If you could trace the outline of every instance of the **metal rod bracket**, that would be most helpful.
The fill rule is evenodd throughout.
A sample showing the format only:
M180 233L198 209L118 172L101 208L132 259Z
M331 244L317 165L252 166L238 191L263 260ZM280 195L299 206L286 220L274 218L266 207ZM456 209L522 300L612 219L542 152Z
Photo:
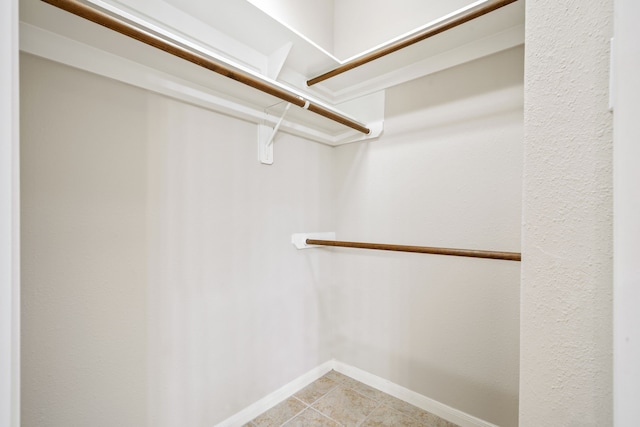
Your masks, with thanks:
M298 249L306 249L320 247L322 247L318 245L311 245L306 243L307 239L331 240L335 240L336 236L336 232L312 232L310 233L297 233L292 235L292 244Z
M287 103L284 111L273 129L266 125L258 124L258 141L259 159L262 164L272 165L274 160L273 149L273 145L274 139L285 117L291 106L291 103Z

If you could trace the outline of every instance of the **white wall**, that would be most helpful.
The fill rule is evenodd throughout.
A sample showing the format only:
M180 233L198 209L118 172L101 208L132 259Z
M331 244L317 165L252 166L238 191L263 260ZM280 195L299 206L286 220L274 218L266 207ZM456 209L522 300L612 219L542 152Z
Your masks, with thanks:
M640 94L640 83L637 77L640 66L640 29L637 24L637 18L640 14L640 3L632 0L616 0L615 5L615 25L614 70L615 75L614 96L615 100L614 123L614 325L614 418L616 427L628 427L640 425L640 407L637 403L640 392L640 317L637 312L640 304L640 211L640 194L637 189L640 178L640 169L637 164L640 157L640 124L637 117Z
M387 90L385 132L381 140L336 148L335 213L338 239L348 240L509 251L520 251L523 66L523 49L517 48L475 61ZM373 373L460 410L502 426L517 426L518 410L519 284L520 262L343 249L335 251L334 267L335 351L336 359Z
M10 427L20 426L19 411L19 377L20 373L19 352L20 299L19 214L19 145L18 40L18 4L16 0L7 0L0 3L0 83L0 425Z
M520 422L521 427L549 425L562 426L608 426L612 424L612 157L611 115L608 110L609 40L612 35L612 1L559 2L542 0L529 0L526 4L525 109L525 130L523 187L522 300L521 323Z
M291 232L331 229L331 148L281 134L276 141L277 162L272 168L258 164L255 125L226 117L80 71L29 56L22 57L24 242L23 426L103 425L212 426L328 359L326 275L332 272L325 253L299 254L289 243Z
M150 276L149 301L151 426L210 426L230 416L329 359L328 336L328 281L331 271L326 254L295 251L289 238L293 232L331 229L331 148L280 133L275 142L276 161L272 167L257 162L256 126L159 97L152 97L148 109L150 128L149 212Z
M22 270L22 426L90 425L95 426L146 425L147 356L146 249L146 124L144 119L146 96L144 91L27 55L21 55L21 110Z
M390 1L386 0L336 0L334 7L334 39L333 52L338 58L345 59L413 30L471 3L471 0L449 0L445 1L401 0Z

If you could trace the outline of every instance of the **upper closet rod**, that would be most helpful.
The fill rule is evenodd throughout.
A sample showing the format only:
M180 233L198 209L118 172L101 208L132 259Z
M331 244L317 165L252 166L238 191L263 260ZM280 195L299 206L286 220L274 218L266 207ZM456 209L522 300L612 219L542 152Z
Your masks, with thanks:
M432 26L426 28L418 33L406 38L382 47L370 53L357 58L321 75L313 78L307 81L307 85L311 86L382 57L414 44L460 25L514 2L518 0L495 0L491 1L487 0L478 7L469 9L464 13L436 23Z
M498 259L516 261L521 261L521 254L514 252L503 252L478 250L445 248L418 246L396 245L387 244L367 243L329 240L311 239L306 239L305 243L308 245L313 245L367 249L407 252L432 254L458 256L481 258Z
M216 62L206 57L134 26L82 3L72 0L42 0L45 2L122 34L159 49L212 71L303 108L368 135L370 131L366 126L343 115L304 98L299 95L284 89L239 70L235 70L227 65Z

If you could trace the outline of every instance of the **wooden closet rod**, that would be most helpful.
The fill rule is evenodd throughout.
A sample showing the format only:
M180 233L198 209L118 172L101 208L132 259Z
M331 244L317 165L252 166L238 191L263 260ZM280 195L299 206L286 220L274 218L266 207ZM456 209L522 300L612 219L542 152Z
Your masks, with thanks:
M380 48L370 53L357 58L307 81L307 85L311 86L318 83L375 60L426 39L448 30L514 2L518 0L493 0L477 8L472 8L468 12L437 23L411 36Z
M371 131L364 125L353 120L335 111L329 109L311 101L293 92L277 86L243 71L234 69L224 64L220 63L163 38L145 31L122 20L116 18L95 8L73 0L42 0L45 2L71 13L163 51L234 80L254 88L312 112L368 135Z
M341 241L328 240L306 239L306 244L311 245L316 245L338 247L343 247L392 251L407 252L431 254L457 256L481 258L498 259L516 261L521 261L521 253L462 249L443 248L419 246L395 245L386 244L368 243Z

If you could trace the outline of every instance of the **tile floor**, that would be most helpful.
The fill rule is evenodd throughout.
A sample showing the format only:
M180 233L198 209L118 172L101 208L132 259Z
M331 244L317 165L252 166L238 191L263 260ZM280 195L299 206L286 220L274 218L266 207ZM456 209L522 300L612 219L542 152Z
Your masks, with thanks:
M245 425L245 427L325 427L351 426L366 427L383 426L459 427L454 424L335 371L331 371L324 376Z

